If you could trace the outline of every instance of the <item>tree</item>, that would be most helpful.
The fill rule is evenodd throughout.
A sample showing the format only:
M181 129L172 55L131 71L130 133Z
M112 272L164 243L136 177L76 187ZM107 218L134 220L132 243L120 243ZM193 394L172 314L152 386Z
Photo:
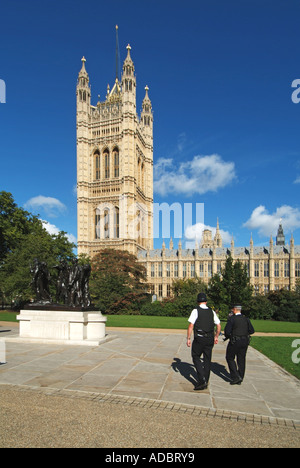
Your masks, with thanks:
M241 304L247 311L247 306L252 298L253 290L248 277L246 266L239 261L234 262L230 254L226 260L225 266L221 273L221 275L217 274L211 279L208 290L208 294L214 305L214 307L220 310L224 319L233 304Z
M272 292L268 295L268 299L273 305L276 309L273 316L274 320L283 321L298 322L300 319L300 297L297 292L280 289L282 290Z
M5 257L17 247L27 234L28 235L36 224L39 224L39 219L23 209L18 207L14 201L12 194L7 192L2 191L0 194L0 265L4 261Z
M248 316L252 319L265 320L271 320L276 312L276 306L269 300L267 296L262 295L258 295L252 297L250 301L246 307L246 312Z
M128 252L111 249L104 249L92 259L91 263L92 269L90 284L90 289L92 298L95 304L104 313L116 314L119 313L138 313L141 306L148 298L147 289L146 269L138 262L136 257Z
M206 292L207 287L200 278L184 279L179 279L174 281L172 287L173 297L167 298L162 301L157 301L153 303L149 303L144 305L141 310L141 314L146 315L181 317L188 317L193 309L197 306L197 296L199 292Z
M193 309L197 306L197 297L198 293L207 291L207 287L200 278L193 278L191 279L175 280L172 287L173 295L172 303L174 310L173 315L182 316L188 317Z
M0 291L2 296L5 297L7 302L14 301L15 304L21 304L33 298L33 293L30 285L31 281L30 266L32 265L35 258L47 263L48 267L51 271L52 281L51 285L53 297L54 295L57 276L57 271L53 268L59 261L63 259L67 261L75 256L73 252L74 244L69 242L64 232L54 235L50 235L43 226L42 222L36 217L16 205L11 194L2 191L0 194L0 252Z

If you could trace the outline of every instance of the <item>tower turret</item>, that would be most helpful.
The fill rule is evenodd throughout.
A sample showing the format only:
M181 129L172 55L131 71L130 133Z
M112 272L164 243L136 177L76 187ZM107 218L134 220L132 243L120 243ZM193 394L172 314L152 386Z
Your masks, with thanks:
M277 235L276 240L276 245L279 246L285 246L285 237L282 225L282 221L280 221L280 225L279 226Z
M91 101L91 91L89 83L89 77L85 67L86 60L84 56L82 59L82 67L80 71L78 76L77 89L77 110L79 111L83 111L87 112L89 108Z
M131 48L129 44L127 47L127 56L124 62L123 67L122 83L123 99L124 104L134 108L133 110L135 111L136 105L136 78L134 73L135 71L134 65L130 55Z
M215 246L217 247L221 247L223 246L223 242L222 237L220 232L219 223L219 219L217 219L217 226L215 235L214 240Z
M145 134L152 136L153 132L153 119L152 106L151 101L148 94L149 88L147 85L145 88L146 93L142 104L141 121L144 131Z

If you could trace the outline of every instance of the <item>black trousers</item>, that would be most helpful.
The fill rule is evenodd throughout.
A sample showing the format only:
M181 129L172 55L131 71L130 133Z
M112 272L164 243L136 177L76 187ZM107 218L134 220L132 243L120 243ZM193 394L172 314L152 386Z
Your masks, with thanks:
M246 356L249 344L248 338L243 338L233 343L235 344L229 343L228 345L226 354L226 358L232 379L234 380L240 377L244 379L246 367Z
M208 383L210 378L211 366L212 353L214 345L214 336L210 337L195 337L192 346L192 357L194 365L196 369L199 381L201 384L205 382ZM200 358L203 354L203 364Z

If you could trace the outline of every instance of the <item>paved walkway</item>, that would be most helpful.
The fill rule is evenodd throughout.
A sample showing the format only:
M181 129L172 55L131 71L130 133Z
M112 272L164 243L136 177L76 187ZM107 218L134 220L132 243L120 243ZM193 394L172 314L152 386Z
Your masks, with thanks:
M194 411L223 418L256 422L260 424L283 425L298 428L300 423L300 382L251 347L248 352L246 378L241 386L230 386L225 357L226 344L221 341L214 349L211 378L209 388L202 392L195 392L193 388L196 381L196 375L191 359L190 350L186 346L186 331L168 331L112 329L107 328L109 340L98 347L50 345L45 344L14 342L9 341L5 343L7 364L0 366L0 386L15 386L28 390L80 397L92 396L111 401L127 402L130 398L130 404L166 407L169 409ZM0 330L3 351L3 338L16 335L18 329L16 325L1 325Z

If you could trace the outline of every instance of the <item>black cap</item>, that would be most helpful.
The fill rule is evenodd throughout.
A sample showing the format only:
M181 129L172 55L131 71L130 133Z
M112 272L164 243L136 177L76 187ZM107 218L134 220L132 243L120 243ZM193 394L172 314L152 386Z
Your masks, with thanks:
M198 303L207 302L207 297L205 293L199 293L197 297L197 301Z

